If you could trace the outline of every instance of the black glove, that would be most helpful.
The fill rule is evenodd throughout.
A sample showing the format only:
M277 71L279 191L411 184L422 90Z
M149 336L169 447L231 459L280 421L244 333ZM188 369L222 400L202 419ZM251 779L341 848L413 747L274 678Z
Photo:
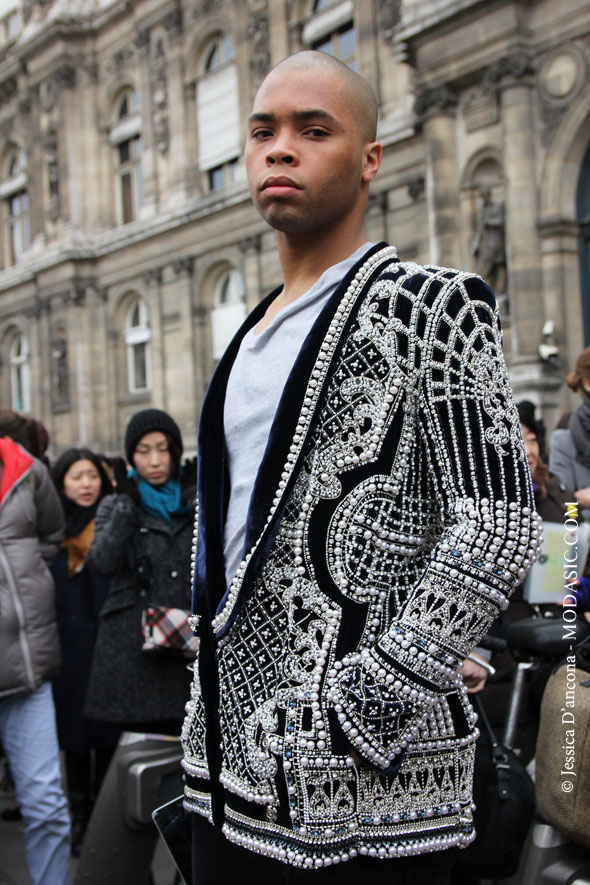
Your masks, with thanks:
M128 478L127 473L127 468L125 462L122 458L115 458L113 461L113 468L116 494L126 494L136 505L140 506L140 497L136 482L132 478Z

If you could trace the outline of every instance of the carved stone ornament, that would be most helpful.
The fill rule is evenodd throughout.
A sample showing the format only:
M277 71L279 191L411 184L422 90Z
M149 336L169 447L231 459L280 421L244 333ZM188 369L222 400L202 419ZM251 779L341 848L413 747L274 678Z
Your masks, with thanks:
M51 343L51 348L52 370L51 374L52 400L54 405L63 405L69 402L69 372L68 361L67 342L64 331L60 331Z
M252 252L260 252L262 239L260 233L242 238L239 242L239 247L242 254L246 254Z
M127 47L122 49L115 52L112 57L113 65L116 70L120 69L129 63L133 58L133 52L131 48Z
M48 217L54 222L59 216L60 205L59 198L59 171L58 150L57 133L51 129L44 138L43 143L44 160L46 165L49 196Z
M422 120L431 114L440 113L455 113L458 102L457 95L448 87L443 85L438 87L421 86L418 91L414 104L414 111L417 117Z
M468 132L475 131L497 123L499 119L499 107L498 98L495 90L491 92L483 88L478 88L470 91L466 97L463 107L466 128Z
M503 80L513 81L521 79L526 75L535 72L532 63L528 56L523 52L519 52L506 57L501 58L498 62L489 68L484 75L484 87L486 91L491 92L499 88Z
M248 33L251 43L251 49L252 53L251 64L252 71L257 82L261 82L269 69L271 59L270 52L269 31L268 14L265 12L253 16L250 21Z
M368 203L368 211L382 214L388 210L388 195L387 191L370 192Z
M223 0L200 0L193 5L193 20L199 20L209 14L222 5Z
M65 88L74 88L76 84L76 70L73 65L66 63L62 63L52 72L52 78L55 84L58 89Z
M172 265L175 275L178 276L185 274L192 277L194 269L194 259L191 257L176 259Z
M144 28L137 31L134 40L135 45L139 51L145 50L149 47L150 39L150 32L149 28Z
M156 147L159 153L163 154L167 152L169 147L168 90L168 85L166 67L166 59L163 54L158 60L152 84L152 111L154 126L154 134Z
M30 90L19 99L18 105L18 114L21 116L26 116L30 114L32 105L32 96Z
M143 277L144 283L148 285L155 282L159 285L162 283L163 273L163 267L157 268L152 268L144 272Z
M556 48L547 55L540 65L538 83L539 100L543 125L541 137L543 145L548 145L553 138L563 117L574 99L588 85L588 63L582 47L574 44L570 44Z
M42 109L47 112L51 111L55 105L57 94L57 88L53 79L50 77L40 84L39 93L39 100Z
M389 44L393 41L396 28L400 22L401 18L401 12L402 0L378 0L377 18L378 30Z
M0 135L3 140L8 140L11 134L13 126L14 121L11 116L0 123Z
M413 201L416 202L424 196L425 190L425 181L424 176L416 176L407 182L407 188L408 194Z
M178 8L166 14L162 21L164 27L167 32L176 33L181 32L183 27L182 9Z
M14 98L17 93L18 86L16 77L9 77L0 84L0 107L10 102Z

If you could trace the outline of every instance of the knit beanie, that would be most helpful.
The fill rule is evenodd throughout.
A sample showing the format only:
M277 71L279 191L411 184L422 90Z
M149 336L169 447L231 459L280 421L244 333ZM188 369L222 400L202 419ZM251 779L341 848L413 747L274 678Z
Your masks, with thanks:
M128 424L125 435L125 451L128 463L133 464L133 454L140 439L145 435L151 432L158 431L170 435L182 454L183 448L181 435L178 425L167 413L158 409L145 409L133 415Z

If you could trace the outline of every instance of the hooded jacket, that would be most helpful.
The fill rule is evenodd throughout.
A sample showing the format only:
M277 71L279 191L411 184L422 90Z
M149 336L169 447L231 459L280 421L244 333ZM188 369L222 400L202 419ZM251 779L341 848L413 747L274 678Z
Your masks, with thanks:
M44 465L11 439L0 438L0 698L36 689L60 667L60 653L55 609L54 582L49 567L58 552L63 529L63 516L58 494Z
M390 858L468 844L474 838L471 801L475 720L458 667L495 619L535 558L540 535L519 422L504 363L494 295L479 277L453 270L398 262L394 250L382 244L371 249L338 286L308 334L285 386L252 494L242 562L229 589L224 581L223 524L228 491L223 434L223 404L229 372L244 334L260 320L276 292L267 297L248 318L217 367L204 404L199 431L198 502L194 575L194 622L200 638L199 660L184 728L185 808L211 818L232 842L302 868L320 868L364 853Z

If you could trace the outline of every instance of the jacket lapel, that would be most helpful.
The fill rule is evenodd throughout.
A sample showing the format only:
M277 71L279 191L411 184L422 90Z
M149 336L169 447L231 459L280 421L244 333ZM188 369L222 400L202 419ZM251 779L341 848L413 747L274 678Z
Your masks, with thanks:
M224 438L223 413L226 390L230 373L241 343L247 332L257 324L280 289L276 289L256 306L246 319L228 346L211 379L204 401L200 417L197 448L197 478L198 531L196 539L196 551L193 575L193 612L212 619L219 603L226 591L223 546L223 530L229 487Z
M306 338L287 381L274 419L265 453L257 474L249 509L244 547L245 557L232 584L219 603L213 618L213 625L220 638L226 633L249 591L254 577L266 558L306 449L306 444L317 422L323 392L330 378L330 369L347 336L347 331L354 319L357 306L364 296L371 281L384 265L395 259L395 250L382 243L370 250L342 281L325 306ZM211 526L200 528L197 549L197 563L205 546L205 533L209 550L201 564L210 584L213 573L223 584L223 503L218 497L216 507L215 550L211 550ZM215 404L218 438L223 440L223 402L230 368L224 365L223 379L215 383ZM249 318L238 336L239 342L226 355L232 364L244 334L257 322L276 293L272 293ZM216 469L211 475L224 476L223 495L227 492L225 465L218 463L223 444L209 454L215 459ZM212 607L208 606L207 615L213 614ZM208 442L202 439L203 451ZM211 494L206 501L211 504Z

